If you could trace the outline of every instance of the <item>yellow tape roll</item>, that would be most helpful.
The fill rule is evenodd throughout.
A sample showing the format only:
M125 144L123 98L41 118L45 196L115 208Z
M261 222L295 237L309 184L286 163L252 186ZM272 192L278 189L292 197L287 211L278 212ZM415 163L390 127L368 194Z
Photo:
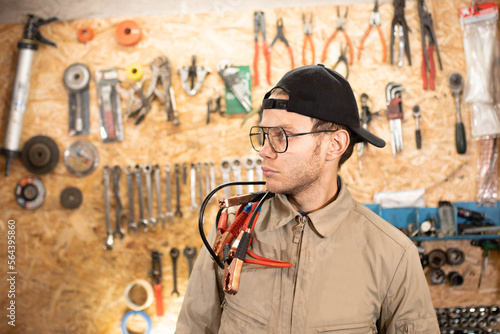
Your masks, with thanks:
M142 65L137 63L133 63L126 67L126 74L127 78L134 81L138 81L141 80L144 74L144 69Z

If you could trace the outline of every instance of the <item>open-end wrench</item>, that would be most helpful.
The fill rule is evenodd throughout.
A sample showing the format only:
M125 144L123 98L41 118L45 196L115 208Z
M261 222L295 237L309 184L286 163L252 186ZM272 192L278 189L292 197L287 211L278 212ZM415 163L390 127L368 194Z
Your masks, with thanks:
M190 277L193 268L194 260L196 257L197 251L195 247L190 246L186 246L183 252L184 256L187 258L188 262L188 271Z
M253 182L254 180L254 171L256 164L255 159L254 161L253 157L246 157L245 159L244 166L247 171L246 181ZM250 184L249 186L248 184L248 192L254 192L254 186Z
M153 166L154 178L156 194L157 206L157 215L156 219L157 223L161 221L162 223L162 227L165 228L165 225L166 219L162 212L161 191L161 186L160 184L161 180L161 176L160 174L161 170L160 166L157 164Z
M205 175L205 197L207 197L210 193L212 188L210 186L210 179L209 168L209 164L210 163L206 162L202 165L204 165Z
M215 171L215 167L213 162L210 162L210 191L212 191L214 190L216 186Z
M125 169L125 173L127 177L128 199L128 210L129 208L128 221L127 232L130 232L132 229L136 235L138 231L138 227L135 221L134 199L133 188L133 173L134 171L132 166L131 165L127 165Z
M113 234L115 238L117 234L122 240L125 236L125 232L122 227L122 223L127 221L128 219L127 215L123 208L121 200L121 195L120 182L122 170L121 166L115 165L113 168L113 189L115 200L116 223L115 228Z
M221 162L220 166L222 174L223 183L227 183L230 182L230 178L231 164L229 160L225 159L224 158ZM229 197L230 195L230 191L229 187L224 187L225 197Z
M167 208L166 215L166 219L170 221L173 221L174 214L172 210L172 200L171 179L171 164L167 163L164 167L164 168L166 172L166 210Z
M255 170L256 168L257 181L263 181L263 174L261 166L262 164L263 159L261 157L257 157L256 159L255 157L255 166L256 164ZM260 191L264 189L264 186L262 185L258 185L257 188L258 191Z
M142 225L145 233L148 230L149 226L149 222L145 217L144 208L145 204L144 199L142 185L142 173L143 167L139 164L137 164L134 168L136 179L138 195L139 207L139 221L137 222L138 228Z
M155 217L154 218L153 207L153 202L152 181L152 174L153 168L151 164L146 164L143 168L146 180L147 206L149 217L148 221L151 225L151 229L154 231L156 227L157 221Z
M176 293L178 297L179 295L179 293L177 287L177 260L180 254L180 252L178 248L174 247L170 250L170 255L172 260L173 276L173 290L171 294L172 294Z
M203 200L202 182L202 163L200 162L198 162L196 166L196 172L198 179L198 186L200 207L202 206Z
M104 249L108 250L112 250L113 246L114 238L110 220L110 175L112 171L112 167L109 165L105 165L103 169L104 194L105 214L105 219L107 236L105 240Z
M185 186L187 183L187 164L185 161L182 165L183 173L182 182Z
M183 214L181 210L180 193L181 192L180 187L180 166L177 162L175 165L175 167L176 195L177 205L175 215L182 218Z
M196 165L195 163L191 163L190 177L191 187L191 201L190 210L193 211L197 210L198 208L196 201Z
M235 158L232 163L231 166L233 173L234 181L237 182L241 182L241 171L242 163L240 159L239 158ZM237 195L243 194L242 185L237 185L236 187L236 191Z

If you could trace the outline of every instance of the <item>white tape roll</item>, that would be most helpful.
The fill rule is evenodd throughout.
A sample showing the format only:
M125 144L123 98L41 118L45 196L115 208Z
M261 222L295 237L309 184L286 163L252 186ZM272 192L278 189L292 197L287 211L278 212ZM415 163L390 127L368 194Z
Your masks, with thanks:
M127 306L132 310L137 311L144 310L152 304L154 298L154 294L152 286L148 281L141 279L137 279L128 285L125 291L125 298ZM137 286L143 287L147 294L147 299L143 305L138 305L133 302L130 297L130 291Z

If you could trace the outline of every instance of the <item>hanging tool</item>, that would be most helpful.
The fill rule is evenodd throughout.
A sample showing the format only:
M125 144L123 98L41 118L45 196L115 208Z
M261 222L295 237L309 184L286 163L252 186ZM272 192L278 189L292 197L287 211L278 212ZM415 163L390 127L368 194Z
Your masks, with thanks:
M82 193L80 189L76 187L66 187L60 194L60 202L63 207L69 209L75 209L79 207L81 205L83 197Z
M206 124L209 124L210 120L210 114L213 113L218 113L221 115L225 114L224 113L224 112L221 108L221 95L216 91L215 91L213 96L208 99L207 104L207 117Z
M12 91L11 100L6 129L4 143L0 150L0 154L4 155L6 159L5 168L5 176L9 175L11 165L14 158L20 157L21 153L19 150L22 131L23 122L27 104L33 60L35 53L38 49L38 45L36 41L57 47L54 43L44 38L40 33L38 29L42 26L57 20L57 18L53 17L45 20L30 14L27 22L24 27L23 38L17 45L19 50L15 77Z
M403 116L402 101L402 94L401 94L404 89L401 83L390 82L386 87L386 99L388 108L387 113L390 125L392 147L392 151L394 158L403 148L402 123Z
M416 144L417 149L421 149L422 142L421 135L420 124L419 120L421 116L420 106L416 105L413 108L413 116L415 119L415 124L416 128L415 132Z
M198 93L202 86L203 82L208 74L211 73L210 69L206 69L202 66L196 66L196 57L194 54L192 57L192 62L191 66L184 66L178 69L178 71L181 77L181 82L183 88L189 96L193 96ZM194 82L196 77L196 83Z
M254 72L254 82L255 86L259 86L258 61L258 50L259 52L258 38L259 30L262 34L262 48L263 52L266 62L266 69L268 69L270 62L269 53L269 49L267 45L266 36L265 17L263 12L254 12L254 30L255 50L253 66ZM270 76L269 70L266 74L268 84L271 85Z
M152 253L152 269L150 273L152 277L153 282L153 286L155 294L156 312L157 316L163 316L164 314L163 302L162 291L162 267L161 258L163 254L158 252L156 249Z
M500 242L497 240L473 240L472 242L471 240L471 245L481 247L483 251L483 260L481 272L479 279L478 285L478 289L480 288L482 281L483 276L486 275L487 271L488 257L490 251L495 250L500 250Z
M57 166L59 159L59 149L55 141L50 137L39 135L31 138L24 144L21 156L22 161L27 170L33 173L41 175L46 174L53 170Z
M82 43L85 43L88 48L88 42L92 40L94 35L93 29L89 26L84 26L86 27L82 27L77 30L77 36L78 40Z
M358 49L358 62L361 58L361 55L364 43L370 32L373 27L375 26L378 32L381 41L382 47L382 62L385 63L386 59L386 52L387 54L385 39L381 27L380 28L381 23L380 14L378 10L378 0L375 0L374 8L371 14L370 13L369 25L366 30L361 40L360 45Z
M30 210L36 209L42 205L45 199L46 191L45 187L43 183L39 178L35 177L25 177L18 182L14 190L16 201L22 208Z
M425 90L429 88L435 91L435 65L433 56L434 46L435 47L440 69L443 70L436 37L433 26L433 22L431 14L429 13L425 4L425 0L418 0L418 10L420 21L421 30L422 48L423 56L421 68L423 81L423 89ZM429 78L427 78L427 71L429 74Z
M271 55L272 49L275 43L279 40L280 40L284 43L288 50L289 55L291 60L291 69L294 69L294 61L292 49L283 32L283 19L279 18L276 23L277 27L277 33L271 44L270 44L268 53L269 57L269 62L267 63L268 67L267 69L267 73L269 73L269 80L271 76ZM267 83L271 84L270 82Z
M252 110L251 93L243 80L238 76L239 68L232 66L232 62L229 60L223 60L217 64L217 71L221 77L228 88L232 91L234 95L246 111L249 112Z
M341 44L341 52L337 61L332 67L333 70L335 70L340 63L344 63L346 70L345 78L347 81L349 74L349 66L348 61L346 56L347 50L347 46L344 47L343 48Z
M368 129L368 125L370 122L372 118L372 114L367 104L369 97L366 93L362 93L360 98L362 111L361 115L360 120L362 127L366 130ZM362 163L361 158L364 152L364 147L365 149L366 144L365 142L361 142L357 144L358 162L359 168L361 171L362 167Z
M405 53L408 59L408 63L411 67L411 59L409 39L408 32L411 31L408 27L406 20L404 16L405 4L405 0L394 0L393 4L394 8L394 16L391 25L391 32L390 51L391 65L394 65L395 41L396 37L400 38L399 39L399 55L398 66L401 67L403 66L403 60Z
M126 46L132 46L137 44L140 40L142 36L142 32L141 28L138 23L132 20L126 20L121 22L116 26L115 37L119 44Z
M306 16L303 12L302 16L303 20L304 39L302 51L302 55L303 65L314 64L315 62L315 51L313 42L312 37L312 20L313 16L311 12L308 22L306 20ZM307 44L309 44L311 49L312 57L312 61L309 63L306 62L306 54Z
M75 63L66 68L63 77L63 81L68 90L69 120L69 129L68 133L70 136L79 135L88 135L90 131L90 119L89 104L90 97L89 93L90 71L88 67L80 63Z
M455 139L457 154L465 154L467 149L465 129L462 121L461 112L460 94L462 93L463 85L463 78L460 73L454 72L449 77L449 86L453 94L455 100L456 114Z
M177 261L180 255L180 251L177 247L172 247L170 251L170 254L172 262L172 266L173 284L173 289L171 294L177 294L177 296L179 296L179 292L177 288Z
M329 38L325 44L322 56L321 62L324 63L326 59L328 47L333 40L338 32L338 31L342 31L346 41L349 48L350 60L350 65L352 65L354 56L353 55L353 46L349 37L345 29L345 26L348 13L348 8L346 8L345 14L343 18L340 16L340 10L338 6L337 9L337 24L336 29Z

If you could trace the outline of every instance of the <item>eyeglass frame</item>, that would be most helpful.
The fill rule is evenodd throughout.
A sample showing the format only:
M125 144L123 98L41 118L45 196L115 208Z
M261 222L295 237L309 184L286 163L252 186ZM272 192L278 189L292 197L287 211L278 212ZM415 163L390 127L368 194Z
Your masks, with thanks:
M250 128L250 132L249 134L250 140L252 147L256 152L260 152L260 150L264 147L265 143L266 136L269 138L269 129L274 128L278 128L282 130L282 131L285 135L286 141L286 145L284 150L280 152L277 151L274 147L269 139L268 139L270 146L274 152L278 154L287 152L288 146L288 138L293 137L301 136L310 134L323 133L329 133L327 132L333 133L338 131L341 129L333 130L321 130L303 133L291 134L287 134L285 130L281 127L269 127L253 126ZM252 131L255 127L259 129L263 132L264 136L264 138L261 149L256 149L251 138L252 134ZM263 130L267 128L267 133Z

